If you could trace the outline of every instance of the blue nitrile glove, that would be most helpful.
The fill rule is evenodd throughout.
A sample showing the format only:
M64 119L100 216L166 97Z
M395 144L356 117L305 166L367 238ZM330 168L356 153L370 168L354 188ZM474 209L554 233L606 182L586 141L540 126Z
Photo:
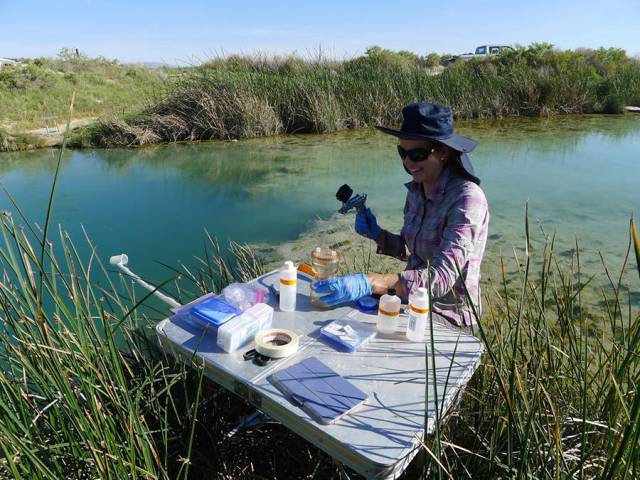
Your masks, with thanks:
M316 282L314 286L316 293L325 295L319 297L319 300L329 305L334 305L356 300L372 293L371 283L366 275L362 274L354 274L352 275L340 276Z
M377 223L376 217L368 207L362 211L358 211L355 218L355 231L359 234L375 241L382 230Z

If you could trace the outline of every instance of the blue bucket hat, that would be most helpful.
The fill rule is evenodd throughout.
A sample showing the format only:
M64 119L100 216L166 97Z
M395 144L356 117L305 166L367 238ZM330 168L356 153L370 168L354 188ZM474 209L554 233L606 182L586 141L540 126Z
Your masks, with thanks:
M403 122L400 130L379 126L375 127L380 131L401 139L414 140L424 140L435 141L446 145L459 152L458 162L469 178L479 185L480 181L475 174L473 166L468 155L477 145L476 141L453 132L453 115L450 107L426 102L421 102L408 105L402 109Z

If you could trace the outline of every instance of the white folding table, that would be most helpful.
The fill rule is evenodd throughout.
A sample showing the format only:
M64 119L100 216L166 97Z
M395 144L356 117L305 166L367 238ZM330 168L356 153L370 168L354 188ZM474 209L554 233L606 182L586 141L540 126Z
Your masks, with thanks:
M277 309L277 300L270 300L275 309L273 326L292 330L300 335L300 350L291 357L271 361L262 367L244 359L242 354L254 347L252 343L229 355L216 346L215 333L207 333L187 322L173 318L165 319L157 325L156 332L163 349L181 360L191 361L194 355L205 364L205 376L252 403L256 408L323 450L335 459L368 478L383 479L399 477L416 453L426 430L428 435L433 432L436 417L431 353L426 359L425 344L430 349L431 339L428 327L425 343L413 343L404 334L407 317L401 314L400 328L395 335L378 335L358 351L352 353L339 351L319 338L320 328L333 320L347 318L374 324L377 315L360 312L352 306L343 306L329 310L318 310L310 304L309 293L310 277L299 273L296 312L282 312ZM295 405L268 381L271 373L311 356L315 356L370 396L364 405L330 425L320 424ZM484 346L479 339L446 326L433 323L433 336L438 408L444 415L471 378L480 361ZM273 271L251 282L265 286L278 284L278 272ZM425 386L426 363L428 359L428 373Z

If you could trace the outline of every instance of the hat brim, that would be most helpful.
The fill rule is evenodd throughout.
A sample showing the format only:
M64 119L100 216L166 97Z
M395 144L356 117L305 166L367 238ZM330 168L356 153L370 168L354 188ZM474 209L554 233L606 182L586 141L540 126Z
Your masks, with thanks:
M439 138L422 134L411 133L380 126L376 126L377 129L383 133L391 135L401 139L412 140L425 140L436 141L446 145L462 153L470 153L477 145L477 141L454 133L446 138Z

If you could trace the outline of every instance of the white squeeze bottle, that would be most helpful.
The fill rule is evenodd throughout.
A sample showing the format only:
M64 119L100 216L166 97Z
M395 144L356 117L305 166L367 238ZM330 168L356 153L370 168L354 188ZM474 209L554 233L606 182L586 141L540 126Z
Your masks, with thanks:
M409 296L409 319L408 321L406 335L408 339L414 342L423 342L429 314L429 291L425 288L422 287L417 289L414 293Z
M391 288L380 298L378 311L377 328L379 332L387 334L394 333L397 329L401 303L400 298L396 294L395 289Z
M295 311L296 305L297 279L297 270L291 261L286 261L280 271L279 303L280 311Z

